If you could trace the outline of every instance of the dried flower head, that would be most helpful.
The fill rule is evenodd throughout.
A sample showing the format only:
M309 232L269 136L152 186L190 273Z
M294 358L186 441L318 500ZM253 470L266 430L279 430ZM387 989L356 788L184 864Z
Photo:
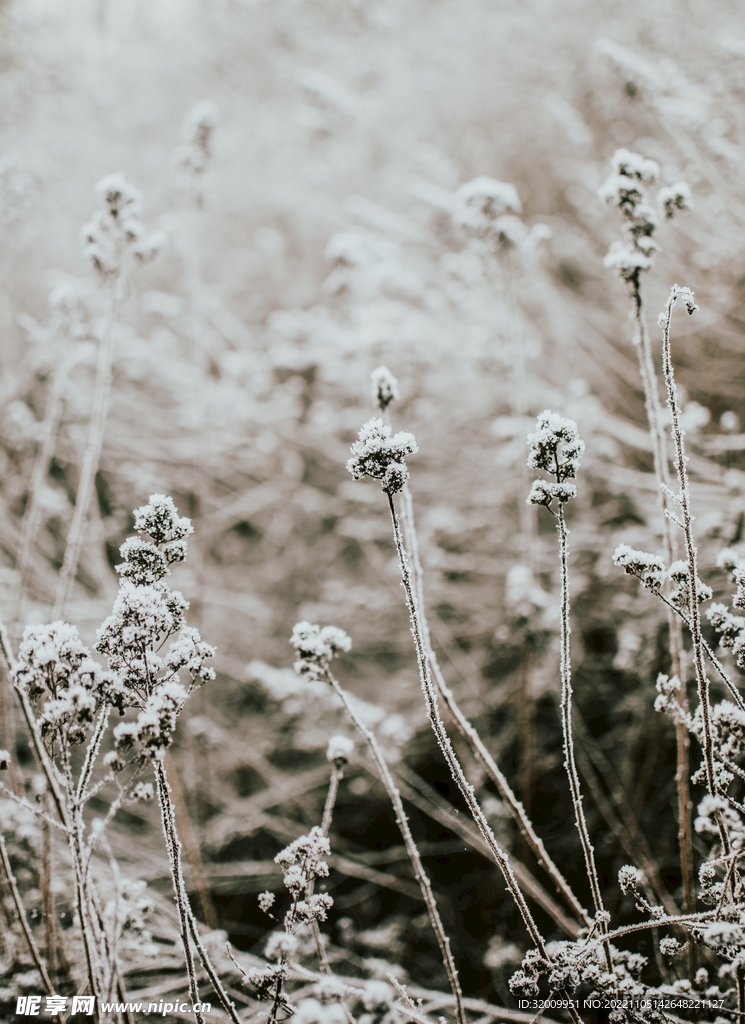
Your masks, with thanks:
M618 875L619 885L624 895L635 895L639 887L643 885L644 877L641 871L633 865L624 865L619 871Z
M453 218L461 225L483 234L493 232L499 219L506 214L520 214L522 209L518 193L513 185L487 176L479 176L459 188L456 194L456 211Z
M102 278L116 277L121 271L124 258L129 254L140 262L146 262L155 257L166 241L161 231L147 236L140 218L142 210L142 198L140 192L129 183L121 173L114 173L103 178L96 184L96 191L100 198L101 206L82 229L85 256L89 259Z
M385 365L380 365L371 372L371 388L373 404L383 413L393 401L398 401L400 397L398 380Z
M348 652L351 648L351 640L344 631L334 626L321 627L303 620L294 626L290 642L297 652L298 658L294 665L295 671L300 675L317 678L328 668L332 659L341 652Z
M351 445L351 456L346 467L356 481L368 476L382 481L383 490L389 493L394 493L402 488L408 477L408 472L405 462L406 456L417 453L418 449L413 433L401 431L392 436L392 429L380 419L372 419L361 427L357 440Z
M326 753L327 760L335 764L340 767L347 763L354 749L354 741L349 738L342 735L334 735L329 740Z
M664 213L666 219L672 219L679 212L689 211L692 207L691 192L687 183L680 181L670 186L660 189L657 196L657 201Z
M260 892L258 899L259 906L262 912L269 914L270 911L275 902L275 894L268 891Z
M0 771L8 770L11 764L11 756L9 752L4 749L0 749Z

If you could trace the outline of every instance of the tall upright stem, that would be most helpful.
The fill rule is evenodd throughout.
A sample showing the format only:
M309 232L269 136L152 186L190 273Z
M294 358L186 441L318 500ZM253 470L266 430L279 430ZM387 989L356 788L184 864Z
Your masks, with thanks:
M667 564L671 564L675 558L675 546L671 523L666 513L667 507L665 488L669 483L666 443L656 374L654 366L641 286L638 280L634 284L632 293L635 328L635 340L644 392L649 431L652 440L654 468L658 486L658 497ZM690 789L689 736L682 720L675 723L676 743L676 786L678 810L678 835L682 874L684 910L689 913L695 911L695 893ZM680 679L682 688L677 697L682 707L686 708L682 629L680 622L672 608L667 606L667 615L672 673ZM692 975L695 970L694 945L689 944L689 956Z
M76 575L85 532L85 528L101 455L111 387L114 340L114 328L116 317L119 279L117 275L108 286L107 305L102 336L99 343L96 377L91 415L86 445L82 461L73 515L68 535L63 563L59 578L52 618L56 619L62 616Z
M603 914L604 908L593 848L584 812L580 782L575 759L572 723L572 701L573 693L571 677L570 620L570 605L568 559L568 537L563 504L559 504L557 516L557 527L559 538L561 584L560 658L561 696L561 713L565 766L567 772L577 828L579 834L596 914ZM608 969L612 971L612 961L608 941L604 940L605 953ZM607 932L607 925L601 924L602 931Z
M171 871L172 881L179 918L180 930L188 979L189 993L193 1007L200 1002L196 972L190 941L190 919L191 915L181 863L181 846L176 830L175 813L164 765L157 759L154 763L154 771L161 813L162 822ZM204 1024L204 1018L200 1010L193 1010L197 1024Z
M712 796L717 792L714 773L709 683L705 670L699 601L697 563L697 551L693 535L689 485L687 466L671 352L670 334L672 311L681 291L676 284L671 291L661 323L663 332L662 363L668 403L671 414L671 431L675 454L675 464L680 490L677 499L680 509L688 568L689 604L689 623L703 727L705 770L709 792ZM728 852L728 839L720 821L724 853Z
M444 755L452 776L463 796L481 834L503 875L505 882L517 905L532 940L542 957L549 959L543 938L537 927L510 865L507 855L501 848L455 754L440 715L437 693L433 683L422 627L414 594L411 574L403 542L399 520L392 494L387 494L395 542L411 625L422 688L425 700L425 708L438 744Z
M465 1010L457 971L450 947L450 942L441 920L429 879L422 864L418 849L411 833L401 797L376 738L372 731L367 728L357 714L346 693L327 668L324 675L340 699L347 713L358 731L365 740L375 761L382 781L394 808L397 823L410 859L440 948L443 961L456 1004L456 1014L459 1024L466 1024Z
M539 864L549 875L556 888L581 924L590 927L592 921L551 857L537 833L523 804L517 797L475 728L461 709L445 679L432 644L423 591L423 573L421 565L410 491L407 484L402 491L402 513L401 517L406 539L406 548L411 557L410 567L423 638L432 672L438 688L460 734L496 788L516 823L524 840L532 851Z

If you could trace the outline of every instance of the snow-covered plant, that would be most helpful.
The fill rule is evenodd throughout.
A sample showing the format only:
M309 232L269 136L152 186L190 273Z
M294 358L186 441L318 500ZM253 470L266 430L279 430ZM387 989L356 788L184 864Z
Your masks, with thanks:
M70 851L77 915L83 942L88 989L99 1000L109 1001L123 991L117 948L124 932L138 924L132 914L145 908L139 895L133 904L125 885L112 905L102 905L94 869L95 853L106 847L106 828L123 805L153 799L154 787L140 776L153 772L171 873L192 1003L200 1003L193 948L197 953L224 1008L234 1022L238 1019L203 945L189 904L181 866L181 848L163 755L172 741L179 714L193 689L215 678L214 670L205 663L216 653L185 620L188 602L165 582L173 565L185 559L191 522L179 515L171 497L156 493L133 514L138 534L121 545L120 588L111 614L98 630L95 649L109 661L105 668L83 644L76 627L60 620L44 625L26 627L17 657L13 660L7 635L3 637L3 652L26 718L56 813L54 820L5 788L7 795L35 811L66 835ZM107 789L115 792L104 818L90 819L88 804ZM112 750L101 756L109 736L110 711L131 716L111 731ZM73 755L75 746L84 746L83 760ZM36 963L46 985L43 964ZM32 935L27 942L33 955Z

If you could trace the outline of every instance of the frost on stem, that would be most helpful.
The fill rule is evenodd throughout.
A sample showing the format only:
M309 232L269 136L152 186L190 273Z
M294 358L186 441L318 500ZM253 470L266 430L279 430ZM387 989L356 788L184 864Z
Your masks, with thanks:
M384 491L390 495L401 491L409 476L405 461L406 457L417 452L418 448L414 435L401 430L394 435L390 426L378 418L370 420L361 427L357 439L351 446L351 456L347 463L347 468L354 480L360 480L367 476L380 480Z
M82 229L83 253L91 262L95 269L103 279L115 278L121 271L125 256L130 255L139 262L149 262L160 252L165 241L162 231L147 235L140 217L142 210L142 194L124 178L120 172L103 177L95 186L101 205Z
M400 397L398 380L385 365L380 365L371 372L371 389L373 405L384 413L393 401L398 401Z

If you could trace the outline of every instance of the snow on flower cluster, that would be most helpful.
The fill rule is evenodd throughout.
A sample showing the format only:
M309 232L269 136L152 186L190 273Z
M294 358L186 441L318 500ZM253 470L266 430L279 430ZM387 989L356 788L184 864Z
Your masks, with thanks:
M142 207L141 193L125 179L121 173L115 173L102 178L95 187L101 201L101 206L84 226L82 230L84 256L90 260L95 270L104 278L113 278L120 272L125 255L130 254L139 262L148 262L157 256L165 241L161 231L146 235L144 226L140 218Z
M529 446L528 464L530 468L543 470L555 476L555 481L534 480L527 500L531 504L550 506L555 499L561 504L576 496L576 486L566 481L575 478L585 446L578 434L575 422L549 410L545 411L537 417L536 431L528 435L527 442Z
M298 674L313 679L318 679L328 667L332 659L341 652L348 652L351 648L351 639L343 630L334 626L321 627L303 620L294 626L290 642L298 654L294 667Z
M57 621L47 625L31 625L25 628L13 674L14 682L23 688L32 699L47 697L41 707L40 728L43 735L53 740L62 740L70 744L82 743L98 710L105 704L124 710L127 702L126 693L119 677L113 672L107 671L90 656L90 652L82 643L77 628L61 621Z
M658 207L667 219L672 219L677 213L690 209L691 200L689 187L683 181L661 189L657 196L657 206L652 205L646 187L652 185L659 179L660 169L656 162L626 149L617 149L611 160L612 173L599 190L599 197L618 210L624 219L627 240L613 242L604 261L605 266L615 271L622 279L633 287L638 288L641 273L651 269L653 254L660 249L654 237L659 224Z
M351 455L346 467L356 481L368 476L381 481L383 490L389 495L402 490L409 476L405 461L406 457L417 452L418 448L414 435L403 430L392 435L392 428L379 417L370 420L361 427L357 439L351 446Z
M184 559L187 551L186 537L193 531L190 521L179 515L171 497L154 493L146 505L134 510L135 526L145 537L129 537L119 549L124 561L116 567L120 577L120 589L111 614L98 630L96 649L107 656L127 695L127 705L140 709L137 721L119 724L114 731L116 754L110 762L115 769L123 766L122 756L134 749L144 758L160 758L171 741L178 715L191 689L214 678L214 670L204 663L215 654L215 649L202 640L199 631L185 624L184 617L188 604L179 591L170 591L165 581L171 565ZM180 681L179 674L185 668L191 680L188 691ZM157 653L168 639L170 643L164 654Z

